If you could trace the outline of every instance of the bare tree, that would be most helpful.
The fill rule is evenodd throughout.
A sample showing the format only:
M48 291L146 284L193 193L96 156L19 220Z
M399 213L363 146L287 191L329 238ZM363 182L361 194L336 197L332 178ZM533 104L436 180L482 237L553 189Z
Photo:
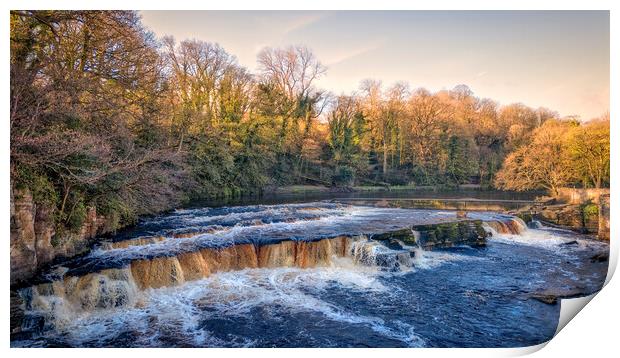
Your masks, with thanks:
M291 99L296 99L310 96L313 89L313 83L326 72L326 68L318 61L314 55L307 47L299 46L290 46L285 48L264 48L258 55L258 62L261 75L265 78L276 83L282 91Z
M325 93L316 89L313 85L327 70L307 47L299 46L290 46L285 48L265 48L258 55L258 64L262 82L273 86L276 93L281 93L287 100L275 102L282 106L277 111L280 117L281 124L278 136L278 152L287 155L294 155L297 169L303 168L303 151L304 145L309 137L313 121L321 114L327 102Z

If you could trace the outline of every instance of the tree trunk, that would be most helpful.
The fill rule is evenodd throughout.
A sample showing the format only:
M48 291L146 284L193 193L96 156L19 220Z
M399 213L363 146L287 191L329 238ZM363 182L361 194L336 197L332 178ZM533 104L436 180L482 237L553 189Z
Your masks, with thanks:
M182 145L184 138L184 133L182 130L180 140L179 139L179 144L177 149L177 153L180 153L182 149Z
M387 173L387 145L385 139L383 142L383 170L384 178Z

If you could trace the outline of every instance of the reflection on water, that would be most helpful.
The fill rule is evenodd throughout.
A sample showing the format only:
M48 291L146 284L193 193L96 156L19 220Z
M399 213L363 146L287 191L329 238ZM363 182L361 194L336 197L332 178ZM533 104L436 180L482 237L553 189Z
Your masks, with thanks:
M355 199L367 198L374 199L381 199L385 198L392 199L477 199L506 201L510 200L525 201L532 201L538 196L544 195L544 192L533 191L529 192L519 192L469 189L447 190L421 189L414 190L393 190L342 192L307 192L267 194L259 196L250 196L235 198L194 201L187 207L210 207L240 205L250 205L263 204L267 205L289 203L297 203L322 200Z

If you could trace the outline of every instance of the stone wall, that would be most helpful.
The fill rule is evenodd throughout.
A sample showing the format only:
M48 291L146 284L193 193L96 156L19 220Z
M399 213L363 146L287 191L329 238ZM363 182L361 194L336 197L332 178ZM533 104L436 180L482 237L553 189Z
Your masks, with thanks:
M112 231L112 226L104 216L97 215L96 208L92 207L88 208L87 215L81 227L75 232L68 232L58 236L55 230L54 213L54 208L46 205L38 205L34 203L31 193L28 189L11 189L10 253L11 276L10 280L11 284L28 279L34 275L40 268L58 258L71 257L84 252L91 246L96 236Z
M591 189L569 188L559 188L558 191L558 199L563 202L570 204L582 204L589 201L597 203L601 195L610 195L610 189L603 188L601 189Z
M597 233L599 225L598 220L598 212L592 213L590 211L592 207L597 208L597 205L591 204L587 206L574 204L559 204L555 205L548 205L537 209L534 214L534 218L556 225L568 227L583 233Z
M600 196L599 203L599 207L598 238L602 240L610 240L610 194L605 194Z
M609 240L609 221L610 213L609 202L610 198L609 189L587 189L561 188L558 192L558 196L551 201L545 202L540 202L533 206L530 210L534 218L551 223L556 225L565 226L584 233L593 234L597 234L598 238L604 240Z

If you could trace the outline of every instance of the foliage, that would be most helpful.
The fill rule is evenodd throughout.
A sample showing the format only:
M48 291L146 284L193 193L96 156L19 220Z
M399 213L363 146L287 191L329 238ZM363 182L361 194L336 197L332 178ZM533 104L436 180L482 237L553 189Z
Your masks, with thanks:
M530 142L518 148L507 156L502 169L497 175L495 183L499 188L519 191L544 188L556 194L559 187L581 183L585 187L592 185L598 188L609 181L609 124L608 120L597 120L581 125L577 122L572 120L548 120L540 127L534 131Z
M190 200L261 192L266 187L296 184L318 184L334 186L373 185L431 185L456 186L467 183L496 184L503 189L525 190L544 187L552 189L565 184L600 187L609 184L609 118L587 124L558 120L558 114L545 108L533 109L519 103L502 106L491 100L476 97L465 85L433 93L422 88L411 91L405 82L384 88L378 80L363 80L358 93L336 96L315 87L327 70L307 47L264 48L258 55L258 72L253 75L219 45L199 40L176 41L170 37L158 40L143 27L136 11L11 11L10 71L11 184L31 188L35 202L52 205L59 228L79 229L90 207L94 207L118 226L134 222L138 216L166 210Z
M584 222L588 221L592 218L598 218L598 205L593 203L586 203L581 206L581 210Z
M590 122L580 127L575 131L568 145L568 150L571 157L571 164L574 168L576 179L582 182L583 187L592 186L596 188L600 188L604 185L609 185L610 165L610 130L609 113L601 118Z

